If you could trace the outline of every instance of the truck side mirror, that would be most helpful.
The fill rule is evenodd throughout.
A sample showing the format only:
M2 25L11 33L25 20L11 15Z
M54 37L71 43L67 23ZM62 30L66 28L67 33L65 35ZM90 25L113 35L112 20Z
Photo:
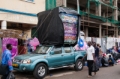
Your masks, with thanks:
M50 54L53 55L54 55L54 51L51 51Z

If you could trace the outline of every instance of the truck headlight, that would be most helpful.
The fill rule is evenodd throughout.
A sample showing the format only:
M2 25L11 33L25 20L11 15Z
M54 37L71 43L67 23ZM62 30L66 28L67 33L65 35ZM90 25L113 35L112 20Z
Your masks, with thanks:
M25 59L27 60L23 60L22 63L25 64L30 64L31 62L31 60L29 59Z

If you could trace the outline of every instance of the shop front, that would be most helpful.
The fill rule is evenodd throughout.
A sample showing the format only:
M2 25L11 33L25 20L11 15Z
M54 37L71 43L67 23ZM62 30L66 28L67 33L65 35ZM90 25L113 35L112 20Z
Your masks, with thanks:
M30 28L24 27L23 28L24 24L23 25L23 26L17 28L17 26L15 26L15 29L14 27L13 29L14 25L20 25L16 23L14 24L15 23L8 23L8 30L7 28L6 30L0 29L0 52L1 54L3 50L4 51L6 49L6 45L8 44L12 44L13 47L12 52L13 57L17 56L15 55L27 54L27 49L28 51L27 46L27 40L30 39L31 39L31 30L32 26L31 28L29 27ZM9 26L10 25L12 24L12 26ZM29 24L28 26L30 26Z
M0 53L5 49L6 45L7 44L9 43L13 45L13 49L12 51L14 56L13 57L17 55L24 54L28 53L27 52L27 40L32 38L31 33L31 29L36 26L37 22L37 17L35 16L29 16L17 14L7 13L2 13L4 14L0 14L1 18L0 16Z

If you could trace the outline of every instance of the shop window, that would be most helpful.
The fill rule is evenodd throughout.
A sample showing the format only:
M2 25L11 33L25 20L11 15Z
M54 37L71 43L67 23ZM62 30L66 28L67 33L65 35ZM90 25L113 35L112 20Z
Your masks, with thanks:
M62 48L54 48L54 54L61 54L62 52Z
M71 48L70 47L66 47L64 48L65 52L66 53L71 53Z

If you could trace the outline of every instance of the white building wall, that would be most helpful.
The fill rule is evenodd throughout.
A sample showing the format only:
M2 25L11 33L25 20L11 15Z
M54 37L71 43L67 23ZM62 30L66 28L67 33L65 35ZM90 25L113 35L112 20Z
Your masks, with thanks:
M34 0L34 2L28 2L25 0L0 0L0 8L8 9L18 11L30 13L34 13L35 14L41 11L44 11L45 9L45 0Z
M39 12L45 11L45 6L46 2L45 1L47 0L34 0L34 2L28 2L25 0L0 0L0 20L3 20L11 22L24 23L31 24L35 24L36 26L37 22L37 16L26 15L17 13L12 13L14 12L29 13L35 15L37 15L38 11ZM5 10L7 11L1 11L1 9Z

